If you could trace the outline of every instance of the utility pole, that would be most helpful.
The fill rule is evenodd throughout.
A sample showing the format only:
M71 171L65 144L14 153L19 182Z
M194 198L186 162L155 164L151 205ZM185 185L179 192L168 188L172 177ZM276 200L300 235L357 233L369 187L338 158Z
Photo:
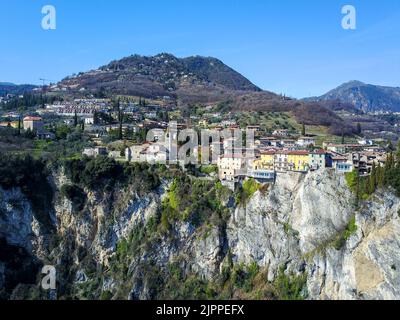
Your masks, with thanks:
M43 110L45 106L43 94L45 93L46 82L51 82L51 80L43 78L38 79L41 81L42 81L41 96L41 100L42 108Z

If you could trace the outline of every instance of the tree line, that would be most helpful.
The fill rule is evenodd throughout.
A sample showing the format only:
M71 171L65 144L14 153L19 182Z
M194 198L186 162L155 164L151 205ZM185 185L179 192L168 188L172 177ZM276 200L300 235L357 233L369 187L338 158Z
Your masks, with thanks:
M387 157L385 165L381 166L374 163L372 166L371 171L369 176L361 176L358 169L353 171L353 172L346 175L346 179L349 186L356 194L356 201L358 205L360 200L365 200L379 189L384 188L393 188L398 196L400 196L400 142L396 152L390 152Z

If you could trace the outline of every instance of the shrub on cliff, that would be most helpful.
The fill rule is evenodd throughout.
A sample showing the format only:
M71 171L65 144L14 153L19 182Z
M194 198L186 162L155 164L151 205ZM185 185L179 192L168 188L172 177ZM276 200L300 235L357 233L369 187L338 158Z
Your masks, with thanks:
M307 281L307 277L305 274L295 275L294 273L286 274L284 268L280 268L278 275L273 284L275 291L276 298L279 300L304 300L307 296L306 287Z
M222 225L227 218L227 209L222 205L221 200L222 195L221 186L213 181L208 181L197 179L193 179L186 175L182 175L175 178L166 198L163 203L161 221L162 227L164 231L168 231L177 220L189 222L197 228L208 222L214 225Z
M53 190L48 180L47 181L48 174L45 163L41 160L37 160L26 154L18 155L4 154L0 154L0 186L7 190L14 188L19 188L22 192L31 202L36 218L42 223L50 227L51 223L49 213L53 197Z
M156 188L160 185L160 179L158 169L147 164L141 164L137 163L131 164L122 164L108 157L91 158L73 159L64 160L62 166L67 177L75 184L94 191L107 190L111 190L117 184L124 186L130 184L135 186L139 195L143 196Z
M86 202L87 196L85 192L79 187L75 185L63 185L61 188L61 195L66 198L70 201L72 202L73 210L76 211L81 211L84 207Z
M252 178L245 181L242 186L238 191L236 195L236 203L238 204L242 204L246 202L248 200L259 190L260 190L261 186L255 179Z

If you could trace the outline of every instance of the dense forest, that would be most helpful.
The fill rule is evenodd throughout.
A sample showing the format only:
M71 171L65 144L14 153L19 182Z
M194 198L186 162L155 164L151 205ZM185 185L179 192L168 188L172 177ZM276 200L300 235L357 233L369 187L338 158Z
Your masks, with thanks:
M0 103L0 108L4 111L25 111L30 109L34 107L40 106L44 107L47 104L53 104L55 101L60 99L60 97L39 94L33 93L26 93L21 97L15 97L6 102Z

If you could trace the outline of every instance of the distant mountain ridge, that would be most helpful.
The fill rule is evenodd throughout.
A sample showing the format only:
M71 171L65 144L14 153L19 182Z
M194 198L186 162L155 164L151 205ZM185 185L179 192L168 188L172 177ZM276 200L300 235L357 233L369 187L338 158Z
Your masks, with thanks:
M167 53L162 53L154 56L145 56L135 55L114 61L95 70L81 73L64 79L58 85L64 92L103 93L110 96L116 94L137 96L154 99L168 97L180 107L184 108L194 104L219 104L224 112L292 112L298 122L308 125L320 125L330 127L331 133L353 133L352 125L345 122L334 112L335 108L344 108L344 104L334 103L334 108L325 107L332 103L312 103L288 98L259 88L245 77L216 58L197 56L185 58L179 58Z
M32 91L35 87L36 89L38 87L34 85L25 84L21 85L17 85L12 83L6 82L0 82L0 96L4 96L8 94L15 94L17 95Z
M184 103L199 102L208 102L224 100L237 92L261 92L259 88L243 76L216 58L196 56L185 58L178 58L170 54L163 53L158 55L150 57L135 55L114 61L93 71L81 73L76 76L64 79L60 84L72 89L95 91L104 90L119 94L125 94L150 98L170 96Z
M331 101L335 100L353 105L357 108L365 112L382 111L387 111L400 112L400 87L394 87L380 86L368 84L358 81L350 81L338 87L319 97L313 97L304 100L309 101Z

